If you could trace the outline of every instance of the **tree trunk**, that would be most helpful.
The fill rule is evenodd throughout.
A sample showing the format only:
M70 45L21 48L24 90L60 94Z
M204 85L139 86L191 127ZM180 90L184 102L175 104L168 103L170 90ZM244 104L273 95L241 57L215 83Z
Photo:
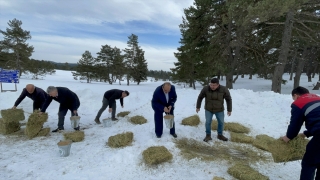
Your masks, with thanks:
M304 48L302 57L301 58L300 60L299 58L298 64L297 66L295 75L294 80L294 85L293 87L295 88L299 86L300 84L300 78L304 67L306 55L307 53L307 48Z
M239 74L237 73L236 77L234 78L233 83L235 83L238 78Z
M244 74L243 75L242 73L241 78L244 78Z
M127 86L129 86L129 85L130 81L129 83L130 78L127 74Z
M278 61L275 68L272 80L272 86L271 90L277 93L281 93L282 76L284 71L284 69L288 59L288 55L290 46L291 36L292 32L293 22L294 13L291 11L290 10L287 14L285 23L285 27L282 38L282 43L280 49L279 58L278 56Z
M250 73L249 78L251 81L252 79L252 75L253 77L252 73Z
M297 54L297 51L295 51L294 56L292 60L292 64L290 74L290 79L289 80L291 81L293 77L293 73L295 65L296 58Z
M223 81L223 77L225 76L222 75L220 80Z
M320 82L317 82L316 86L311 90L319 90L320 86Z
M318 69L319 64L317 64L314 69L312 76L312 78L315 78L315 75Z
M193 82L193 89L195 90L196 89L194 80Z
M229 67L228 71L226 75L226 87L229 89L233 89L233 77L235 69L236 64L239 58L240 52L240 46L236 46L235 51L235 53L230 45L230 44L232 40L232 22L230 21L228 26L228 30L227 41L229 43L228 52L228 60L227 64ZM240 34L241 33L237 33L237 37L239 41L241 36Z

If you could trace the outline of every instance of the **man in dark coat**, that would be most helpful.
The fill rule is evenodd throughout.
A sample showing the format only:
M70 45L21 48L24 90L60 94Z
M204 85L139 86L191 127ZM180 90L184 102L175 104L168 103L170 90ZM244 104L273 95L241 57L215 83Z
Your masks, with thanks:
M300 86L292 90L292 97L294 101L291 106L291 118L289 126L288 125L286 136L282 137L282 138L286 143L297 136L304 122L307 130L300 134L300 136L305 137L312 137L312 138L307 145L305 153L301 163L302 167L300 176L300 180L315 180L313 179L320 180L320 97L314 94L310 94L306 88ZM315 177L315 171L317 171L316 178Z
M105 92L102 102L102 106L98 112L96 116L95 121L97 124L101 124L100 119L100 118L102 114L109 105L109 112L112 113L112 117L111 117L113 121L118 120L115 116L116 112L116 99L120 99L120 103L123 109L124 105L123 104L123 98L124 98L130 95L128 91L124 91L117 89L113 89Z
M15 105L11 108L13 109L17 109L15 108L23 101L25 97L27 97L33 100L33 111L41 109L45 102L48 97L47 93L42 89L37 87L32 84L28 84L23 90L21 94L14 104Z
M163 131L163 113L174 115L174 105L177 99L177 95L175 90L175 86L170 84L169 82L166 82L160 86L158 86L155 90L153 94L152 103L152 107L154 111L155 132L157 138L161 138ZM175 132L175 122L170 130L170 134L175 138L177 138L177 134Z
M225 87L219 84L219 79L215 78L214 78L210 80L210 85L203 88L198 97L196 107L197 114L200 110L202 100L205 98L205 108L204 106L205 111L206 125L205 123L206 131L206 136L204 139L205 142L212 140L211 135L211 129L212 119L213 115L215 115L217 119L218 123L218 127L217 130L218 134L217 138L220 140L224 141L228 141L228 137L227 139L224 135L223 137L224 121L224 100L226 100L227 104L227 115L229 116L231 115L232 107L232 101L229 90Z
M64 130L64 120L68 110L70 110L72 116L78 116L78 112L77 111L80 105L80 102L78 96L73 92L67 88L63 87L59 87L49 86L47 89L47 93L50 94L41 110L41 113L45 112L47 108L53 100L54 100L60 103L58 115L59 120L58 123L58 127L57 129L52 131L53 132L58 132ZM78 130L79 130L79 126L73 129Z

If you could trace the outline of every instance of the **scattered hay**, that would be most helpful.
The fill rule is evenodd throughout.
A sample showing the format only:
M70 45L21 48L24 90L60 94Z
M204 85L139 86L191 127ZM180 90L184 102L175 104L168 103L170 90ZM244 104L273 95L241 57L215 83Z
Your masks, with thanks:
M21 121L25 119L24 112L22 109L8 109L4 110L1 110L1 113L4 123L14 122L13 121L17 122Z
M110 136L108 140L108 143L107 143L110 147L115 148L124 147L130 145L133 141L133 133L131 132L125 132L127 133L118 134L114 136Z
M124 112L119 112L117 115L117 117L123 117L127 116L130 112L131 111L122 111Z
M220 177L213 177L213 180L226 180L224 178Z
M182 125L195 126L199 125L200 121L200 119L198 115L194 115L189 117L188 117L182 120Z
M214 147L206 143L200 142L193 139L182 138L175 141L176 145L181 151L182 156L188 160L198 158L204 161L226 160L235 161L242 161L251 162L266 161L271 158L267 157L263 151L250 147L237 144L233 144L215 143Z
M20 126L19 122L12 121L12 122L5 123L1 117L0 120L0 134L4 134L5 135L10 134L16 132L20 130Z
M267 135L263 134L259 135L257 135L255 141L254 139L253 146L254 146L262 150L269 151L270 147L270 146L275 140L275 139Z
M238 133L230 132L231 139L229 139L233 142L243 143L252 144L254 140L254 138L250 136L244 135L246 134Z
M255 179L264 180L269 180L269 178L268 177L263 175L246 164L242 164L238 163L228 169L227 172L234 177L240 180L251 180Z
M35 112L31 114L28 119L28 122L26 123L25 134L31 139L37 136L39 132L40 132L42 128L44 123L46 122L48 118L48 114L46 113L41 114L43 115L39 115L38 112Z
M139 125L146 123L147 121L147 119L146 119L142 116L137 115L139 116L134 116L130 118L130 121L134 124L141 124Z
M224 130L237 133L249 133L250 131L251 130L247 127L246 127L239 123L231 122L225 122L224 125ZM211 129L213 130L217 130L218 123L216 119L215 118L212 122Z
M50 128L45 128L41 129L39 133L38 132L37 137L43 136L47 136L49 134L50 130Z
M85 135L83 131L73 131L75 132L64 133L64 136L66 140L69 140L73 142L79 142L84 140Z
M151 165L155 165L170 161L171 159L172 161L173 156L166 147L162 146L152 146L143 151L142 156L143 154L143 158L146 164Z

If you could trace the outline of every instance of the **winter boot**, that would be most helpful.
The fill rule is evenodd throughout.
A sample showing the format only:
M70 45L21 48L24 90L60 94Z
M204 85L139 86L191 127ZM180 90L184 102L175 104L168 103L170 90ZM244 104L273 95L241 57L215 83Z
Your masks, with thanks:
M222 135L219 135L216 137L220 140L224 141L228 141L228 137L227 139L226 137Z
M212 134L207 134L203 141L208 142L210 140L212 140L211 135Z
M58 128L52 131L53 132L55 133L56 132L61 132L65 129L61 128Z
M112 118L112 121L117 121L119 119L116 118Z
M98 124L101 124L100 120L96 118L94 121Z

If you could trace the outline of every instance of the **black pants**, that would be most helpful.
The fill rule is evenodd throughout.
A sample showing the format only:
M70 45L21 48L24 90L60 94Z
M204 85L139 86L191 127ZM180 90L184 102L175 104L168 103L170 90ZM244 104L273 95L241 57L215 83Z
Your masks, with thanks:
M301 171L300 180L315 180L320 180L320 136L316 136L318 137L313 137L306 147L306 151L302 160L302 167ZM315 175L316 173L316 178L314 177Z
M70 108L66 107L64 107L60 105L58 115L58 128L60 129L64 129L64 124L65 116L67 113L69 109L71 113L71 116L78 116L77 112L76 114L73 112L74 110ZM79 108L80 104L76 107L76 111Z
M102 105L102 106L98 112L96 116L96 119L100 119L101 116L104 111L105 111L109 104L109 101L104 97L103 96ZM112 103L112 118L115 118L116 110L116 101L113 105Z
M164 113L161 111L154 111L154 115L155 129L155 133L157 136L161 136L163 133L163 117ZM170 134L175 134L175 122L173 125L173 128L170 129ZM174 115L174 108L172 108L170 112L171 115Z

